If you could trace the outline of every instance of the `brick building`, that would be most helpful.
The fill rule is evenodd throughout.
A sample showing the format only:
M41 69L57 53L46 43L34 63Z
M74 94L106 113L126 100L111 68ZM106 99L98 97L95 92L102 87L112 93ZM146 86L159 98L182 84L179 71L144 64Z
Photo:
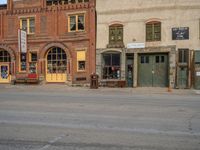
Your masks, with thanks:
M8 0L6 5L0 5L0 71L0 83L9 83L14 80L33 79L38 77L40 81L57 83L62 82L72 84L89 83L89 78L91 73L95 72L95 0ZM23 41L22 44L18 44L19 36ZM23 43L27 43L27 47ZM27 39L22 38L27 36Z

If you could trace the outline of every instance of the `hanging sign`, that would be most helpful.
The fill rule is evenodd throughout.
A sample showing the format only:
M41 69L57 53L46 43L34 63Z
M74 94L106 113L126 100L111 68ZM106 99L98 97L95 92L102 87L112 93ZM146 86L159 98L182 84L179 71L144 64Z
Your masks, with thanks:
M172 28L172 40L185 40L189 39L189 27L181 27L177 28Z
M18 43L19 51L22 53L26 53L27 51L27 35L26 31L24 31L20 29L18 31Z

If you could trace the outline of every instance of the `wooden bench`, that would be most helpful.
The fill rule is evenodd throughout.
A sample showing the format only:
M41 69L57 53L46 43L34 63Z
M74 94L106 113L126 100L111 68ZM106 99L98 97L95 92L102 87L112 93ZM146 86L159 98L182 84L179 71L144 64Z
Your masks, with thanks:
M37 74L28 74L28 76L26 77L16 77L15 81L14 79L14 84L20 83L27 84L38 84L39 82L39 80Z

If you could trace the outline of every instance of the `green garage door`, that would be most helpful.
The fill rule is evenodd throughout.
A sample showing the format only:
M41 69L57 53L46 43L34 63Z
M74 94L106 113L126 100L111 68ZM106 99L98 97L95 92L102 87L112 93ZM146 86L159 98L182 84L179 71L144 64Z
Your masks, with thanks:
M139 86L144 87L167 87L168 85L168 54L143 54L139 55L139 60L138 65L139 63L138 78L138 82Z

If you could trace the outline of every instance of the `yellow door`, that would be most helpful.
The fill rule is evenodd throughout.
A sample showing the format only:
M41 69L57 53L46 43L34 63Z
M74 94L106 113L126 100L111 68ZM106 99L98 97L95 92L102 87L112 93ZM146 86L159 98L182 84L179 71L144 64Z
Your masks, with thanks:
M56 47L52 47L47 54L46 60L46 81L49 82L57 83L66 82L67 78L66 70L67 68L67 59L65 51L60 48Z
M0 64L0 83L9 83L10 81L9 67L9 65L7 64Z

